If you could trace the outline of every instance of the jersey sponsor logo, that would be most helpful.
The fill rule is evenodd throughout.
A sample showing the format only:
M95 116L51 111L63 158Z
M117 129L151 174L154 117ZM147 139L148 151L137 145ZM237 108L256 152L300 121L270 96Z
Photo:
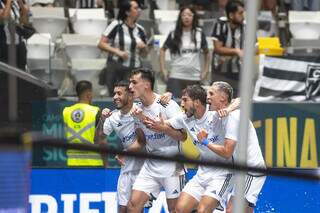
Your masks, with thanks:
M219 136L217 135L214 136L208 139L209 141L210 142L215 143L217 140L218 142Z
M121 142L124 143L125 143L132 140L134 137L135 139L135 132L133 131L132 133L122 138Z
M80 123L84 118L84 111L81 109L76 109L72 112L71 116L72 120L77 123Z
M164 139L165 138L165 134L163 133L152 133L154 134L146 135L145 134L146 140L155 140Z
M181 52L181 54L195 53L198 53L200 51L197 49L182 49Z

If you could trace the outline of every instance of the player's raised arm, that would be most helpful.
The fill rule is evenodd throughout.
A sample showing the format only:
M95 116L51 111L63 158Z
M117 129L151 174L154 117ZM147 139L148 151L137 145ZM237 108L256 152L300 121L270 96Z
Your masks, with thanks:
M224 143L223 145L216 144L214 143L210 143L208 139L207 138L208 134L205 130L201 130L197 135L198 140L204 145L208 147L210 150L223 157L227 159L228 159L233 155L236 144L236 141L229 139L225 138Z

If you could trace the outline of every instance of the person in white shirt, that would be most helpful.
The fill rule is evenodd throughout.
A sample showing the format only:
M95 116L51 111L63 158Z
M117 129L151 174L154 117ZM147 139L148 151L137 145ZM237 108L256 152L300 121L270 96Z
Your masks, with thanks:
M232 98L232 87L228 83L224 82L214 82L212 86L208 90L207 99L210 106L211 110L218 110L225 106L229 104ZM266 178L265 174L260 174L248 172L246 180L245 194L245 198L247 202L247 212L253 212L258 196L262 188ZM250 120L249 124L247 155L247 165L252 167L265 168L265 164L259 144L256 132L253 125ZM230 112L227 124L225 127L225 141L229 141L233 143L237 144L239 140L239 136L238 131L240 123L240 110L234 110L236 111ZM208 146L211 150L217 153L221 152L222 153L230 154L230 151L224 147L214 144L210 145L212 146ZM227 210L226 212L231 213L232 211L233 196L234 192L232 192L232 195L228 203ZM202 132L198 137L201 141L206 137L206 133ZM235 156L237 156L237 147L240 145L237 145L235 152Z
M110 116L105 119L103 126L103 133L108 136L114 131L121 141L121 144L124 150L131 151L141 151L144 146L143 142L143 138L137 139L134 126L134 119L131 115L130 111L133 106L133 99L132 95L129 91L129 81L121 81L115 84L113 100L116 107L116 110L109 114L103 116ZM123 213L127 212L127 205L131 194L132 186L143 164L143 160L130 157L119 158L117 157L119 162L121 162L121 170L120 175L118 179L117 192L117 196L119 208L119 212ZM154 194L150 194L150 197L155 198L159 192L155 192Z
M197 14L192 6L183 6L180 10L175 29L169 33L164 44L160 50L160 72L162 75L164 80L167 84L167 91L172 92L174 97L181 97L181 90L192 84L198 84L207 78L209 68L210 56L206 37L201 28L199 28ZM165 54L168 49L171 55L170 66L170 70L167 70L165 64ZM202 56L204 59L203 67L201 62Z
M129 90L129 81L123 80L115 84L113 100L116 108L117 109L111 112L107 107L102 112L102 116L106 117L103 123L103 136L101 134L100 128L96 133L102 137L109 136L114 131L119 138L123 149L127 151L144 151L145 141L145 137L138 137L135 131L134 118L131 113L135 106L132 95ZM119 207L119 212L123 213L127 212L127 205L131 194L132 186L143 164L144 160L130 157L117 156L116 157L121 165L121 171L119 176L117 189L118 193L117 196ZM152 205L152 201L156 199L160 191L159 190L149 193L150 198L148 203L146 203L145 207L150 208ZM161 97L162 104L166 104L170 94L164 94Z
M146 159L134 184L132 194L128 206L128 212L141 212L144 204L148 201L150 192L158 190L162 187L164 188L166 195L168 208L169 212L174 212L174 209L177 199L184 184L184 166L175 162L170 162L148 159ZM177 103L171 100L165 105L160 103L159 95L153 92L154 80L154 74L152 70L141 68L132 71L130 78L130 83L129 88L135 98L140 99L141 103L136 105L143 110L144 114L151 118L156 119L163 117L167 119L171 118L175 115L182 113ZM183 132L173 129L165 134L156 132L149 129L139 121L136 124L136 128L142 130L146 139L146 149L148 153L150 153L165 156L173 156L180 153L180 143L179 141L184 139L184 135Z
M228 156L221 155L211 151L209 147L212 144L224 145L224 132L223 130L229 117L220 118L217 112L211 111L210 112L206 104L206 92L200 85L193 85L187 87L181 99L181 104L185 111L185 115L179 115L166 121L166 124L175 129L183 129L187 130L200 153L200 160L207 160L227 162L232 163L232 154ZM224 200L228 190L231 186L232 172L226 169L204 166L199 166L197 173L187 184L184 188L178 200L176 207L176 212L190 212L195 209L199 212L212 212L215 208L219 207L221 208L220 202ZM197 139L197 133L204 129L209 133L206 143ZM151 128L158 128L156 123L149 122ZM235 147L235 142L229 146ZM164 129L160 127L159 129Z

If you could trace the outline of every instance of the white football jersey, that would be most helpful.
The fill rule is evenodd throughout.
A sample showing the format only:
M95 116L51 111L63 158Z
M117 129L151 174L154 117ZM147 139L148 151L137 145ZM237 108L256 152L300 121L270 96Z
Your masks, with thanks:
M103 130L104 134L109 135L114 131L115 131L116 135L120 138L122 145L125 151L135 140L136 138L135 130L134 119L130 113L124 114L122 114L120 110L115 110L110 117L105 120ZM125 157L125 164L121 169L121 173L138 170L142 167L143 163L143 160L135 158L129 157Z
M249 124L247 148L247 162L248 166L263 168L265 168L265 164L264 160L259 144L258 138L254 127L251 121L250 120ZM229 118L226 127L226 133L225 138L228 138L232 140L239 141L239 136L238 134L240 122L240 110L235 110L229 114ZM238 145L236 146L235 157L235 161L236 159L237 153L237 149Z
M232 158L228 159L228 160L224 158L212 151L207 147L200 142L198 140L196 135L203 129L207 131L208 135L207 140L208 138L209 143L221 144L222 146L224 143L224 137L225 133L224 128L226 124L228 117L220 118L216 111L208 111L207 107L205 114L199 119L195 119L194 116L189 118L185 115L180 115L168 120L169 124L175 129L183 129L187 130L191 137L195 145L199 151L201 160L206 160L216 162L216 161L228 163L228 162L232 163ZM224 175L232 173L228 169L224 169L220 168L204 166L199 166L198 170L197 175L203 180L216 176Z
M163 133L158 133L153 131L149 129L139 121L136 121L136 128L141 128L145 134L146 142L146 149L148 153L164 156L172 156L176 155L180 153L180 142L175 140L167 135ZM160 102L160 95L156 94L156 97L153 103L149 106L143 106L142 103L136 105L143 110L143 114L151 118L156 119L160 119L160 113L164 120L169 119L173 117L178 114L182 113L178 105L175 101L171 100L167 105L162 105ZM179 173L183 170L183 166L177 163L173 162L160 161L156 160L146 159L144 165L142 169L147 170L150 175L157 177L169 177L176 173L175 172Z

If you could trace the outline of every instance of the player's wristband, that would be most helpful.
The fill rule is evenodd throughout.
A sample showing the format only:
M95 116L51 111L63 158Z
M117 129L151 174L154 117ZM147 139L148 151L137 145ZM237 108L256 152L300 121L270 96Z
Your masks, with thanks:
M206 138L202 140L202 144L206 146L208 146L209 142L207 138Z

